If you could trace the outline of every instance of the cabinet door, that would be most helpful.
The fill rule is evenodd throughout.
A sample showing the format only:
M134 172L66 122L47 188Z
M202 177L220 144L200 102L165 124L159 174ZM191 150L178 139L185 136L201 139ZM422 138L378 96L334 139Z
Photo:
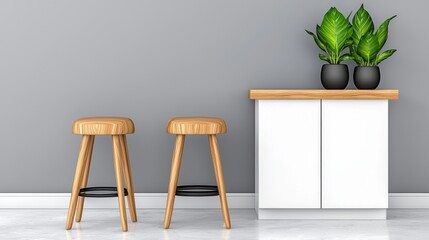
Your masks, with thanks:
M259 208L320 208L320 104L320 100L258 100L256 108L256 136L257 141L256 166L256 191Z
M322 100L322 208L388 208L388 100Z

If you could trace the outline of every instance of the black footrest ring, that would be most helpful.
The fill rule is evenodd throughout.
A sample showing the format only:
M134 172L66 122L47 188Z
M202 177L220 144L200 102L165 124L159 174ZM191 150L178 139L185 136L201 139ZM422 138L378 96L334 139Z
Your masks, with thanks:
M209 185L185 185L181 186L177 186L175 195L180 196L191 196L195 197L204 196L217 196L219 195L218 188L217 186Z
M79 194L79 196L84 197L104 198L109 197L118 197L117 187L87 187L89 188L84 188L80 189ZM128 196L128 192L126 188L124 188L124 196ZM103 193L96 193L98 192L105 192Z

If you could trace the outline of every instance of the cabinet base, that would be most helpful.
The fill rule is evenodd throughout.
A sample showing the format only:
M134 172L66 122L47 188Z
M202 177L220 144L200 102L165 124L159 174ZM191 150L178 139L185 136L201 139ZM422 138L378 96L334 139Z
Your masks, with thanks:
M371 219L386 220L386 209L381 209L255 209L259 219L347 219L351 220L354 219Z

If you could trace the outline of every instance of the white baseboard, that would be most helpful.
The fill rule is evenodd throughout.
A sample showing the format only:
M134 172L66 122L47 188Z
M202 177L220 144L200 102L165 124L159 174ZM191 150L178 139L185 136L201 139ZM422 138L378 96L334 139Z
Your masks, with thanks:
M68 208L70 193L0 193L0 208ZM429 208L429 193L389 193L389 208ZM177 196L175 202L175 208L220 208L219 197L181 197ZM135 199L137 208L165 208L166 200L166 193L135 193ZM254 208L254 193L229 193L227 195L229 208ZM117 208L117 200L114 198L106 198L102 199L86 198L85 205L86 208Z
M302 219L300 220L312 219L329 220L340 220L338 219L347 220L381 220L386 219L386 209L260 209L257 211L258 219L280 219L287 220L285 219L293 220Z
M70 195L69 193L0 193L0 209L3 208L68 208ZM176 196L175 204L174 208L220 208L220 202L218 197L184 197ZM166 193L135 193L136 207L138 208L165 208L167 195ZM229 208L254 208L254 193L228 193L227 196ZM117 208L118 206L117 198L85 198L85 208Z
M390 193L389 196L389 208L429 208L429 193Z

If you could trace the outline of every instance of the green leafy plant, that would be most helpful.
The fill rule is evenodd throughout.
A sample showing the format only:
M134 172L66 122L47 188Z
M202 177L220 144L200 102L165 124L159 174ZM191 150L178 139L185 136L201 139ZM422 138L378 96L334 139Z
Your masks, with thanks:
M313 37L318 47L327 54L319 54L319 59L326 61L331 64L338 64L342 61L349 60L353 60L353 57L349 53L341 54L344 49L352 45L351 34L352 36L353 32L352 26L347 18L340 12L334 7L331 7L329 11L324 15L323 20L320 26L318 24L316 27L316 34L307 30L304 30Z
M388 35L388 26L391 20L396 17L396 15L384 21L380 26L376 32L374 32L374 24L370 15L364 8L363 3L354 16L352 22L352 26L353 32L352 37L353 43L350 48L351 53L356 63L360 66L376 66L382 61L393 55L396 49L390 49L380 53L387 39Z

